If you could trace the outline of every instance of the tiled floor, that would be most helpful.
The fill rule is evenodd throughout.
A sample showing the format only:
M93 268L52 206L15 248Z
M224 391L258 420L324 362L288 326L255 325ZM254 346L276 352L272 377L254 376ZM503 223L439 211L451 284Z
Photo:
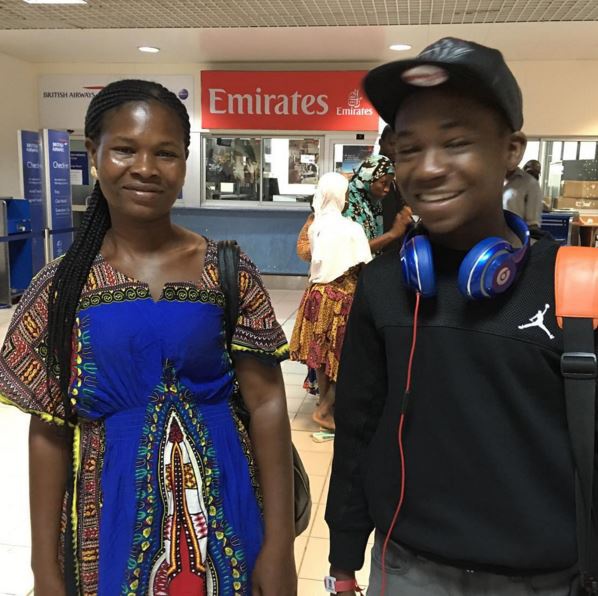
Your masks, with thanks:
M296 562L299 575L299 596L324 596L322 580L328 569L328 531L324 519L325 502L327 493L332 455L332 443L315 443L311 438L311 433L320 429L310 420L314 402L306 393L302 386L306 370L304 366L294 362L284 362L283 367L289 412L294 442L301 455L310 479L313 499L312 520L308 529L295 543ZM27 431L29 417L12 408L0 405L0 476L2 480L0 494L0 596L11 595L26 596L32 587L32 578L29 568L30 546L30 532L28 514ZM301 291L291 290L270 290L277 317L289 339L295 320L295 313L301 297ZM3 338L13 310L0 310L0 338ZM363 570L357 574L361 585L367 584L369 562Z

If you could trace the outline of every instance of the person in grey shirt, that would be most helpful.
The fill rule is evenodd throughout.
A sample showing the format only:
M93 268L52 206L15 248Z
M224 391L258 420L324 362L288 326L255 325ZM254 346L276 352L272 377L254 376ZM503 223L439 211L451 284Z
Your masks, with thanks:
M543 200L543 193L538 181L531 175L518 167L509 173L508 171L503 191L503 208L516 214L523 218L529 226L539 227L541 219Z
M528 173L532 176L537 180L539 180L541 172L541 163L537 160L530 160L523 166L523 170Z

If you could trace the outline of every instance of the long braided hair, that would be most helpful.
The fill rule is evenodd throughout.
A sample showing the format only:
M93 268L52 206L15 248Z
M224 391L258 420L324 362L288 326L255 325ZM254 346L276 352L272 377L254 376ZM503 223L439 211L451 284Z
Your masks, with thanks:
M102 192L100 182L96 181L80 226L72 244L56 268L50 288L48 303L47 367L48 389L50 376L57 378L63 404L65 422L70 423L74 422L75 415L69 395L72 352L72 333L81 294L93 263L100 249L107 230L112 226L106 199ZM106 116L109 112L129 102L158 102L172 109L183 126L187 156L190 142L190 123L186 108L176 95L158 83L141 80L120 80L106 86L92 100L87 111L85 121L85 136L96 144L100 143ZM65 544L65 580L68 595L79 594L71 523L67 528ZM71 501L67 518L70 522L70 508L72 504L72 486L74 474L72 463L68 466L68 484Z

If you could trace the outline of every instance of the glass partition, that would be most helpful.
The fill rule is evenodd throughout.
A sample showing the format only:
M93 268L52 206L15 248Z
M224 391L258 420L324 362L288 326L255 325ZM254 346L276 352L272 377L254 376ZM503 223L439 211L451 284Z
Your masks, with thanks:
M545 147L543 164L546 174L543 178L545 193L551 200L554 206L562 207L566 206L575 207L585 206L585 203L594 208L589 199L595 200L598 196L597 187L598 177L597 140L547 140L543 142ZM554 205L556 198L560 201L560 205Z
M220 201L242 201L247 204L295 204L305 202L313 195L320 173L320 158L323 139L317 137L249 136L222 136L210 135L204 137L204 169L205 201L209 203Z
M262 166L261 139L246 137L207 137L205 141L204 149L205 163L205 196L207 200L235 200L255 202L260 200L260 174Z

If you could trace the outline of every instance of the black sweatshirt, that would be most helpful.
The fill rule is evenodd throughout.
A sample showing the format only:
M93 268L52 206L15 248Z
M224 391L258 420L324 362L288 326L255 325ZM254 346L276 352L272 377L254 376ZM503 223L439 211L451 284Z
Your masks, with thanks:
M404 432L406 459L406 499L391 539L418 552L456 566L512 574L559 570L577 563L573 458L568 435L560 361L563 345L554 310L553 276L557 244L545 238L534 245L515 285L503 296L475 302L463 298L456 285L457 269L465 253L434 248L438 296L421 302L412 384ZM412 335L415 295L403 286L398 254L393 252L377 258L362 271L349 320L336 393L336 428L334 460L326 514L331 536L330 563L347 571L361 568L367 539L374 527L386 534L399 499L401 473L397 434Z

